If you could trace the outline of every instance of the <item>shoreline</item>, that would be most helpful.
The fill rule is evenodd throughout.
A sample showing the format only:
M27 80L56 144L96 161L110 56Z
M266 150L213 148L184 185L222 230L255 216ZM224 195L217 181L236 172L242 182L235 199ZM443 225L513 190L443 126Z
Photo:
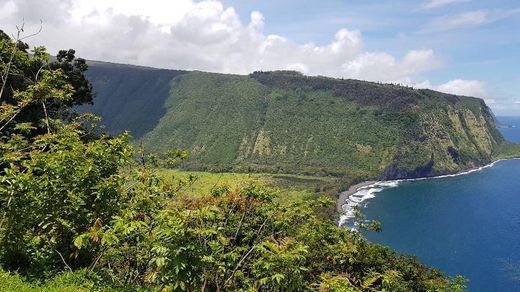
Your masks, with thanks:
M438 179L465 175L480 171L487 168L492 167L497 163L502 161L513 160L520 160L520 158L507 158L503 159L499 159L488 164L482 166L460 171L452 174L439 175L435 176L414 178L404 179L386 180L376 181L366 181L355 184L350 186L348 190L339 193L337 201L337 206L336 210L341 217L344 211L343 207L347 202L351 196L355 194L362 189L368 187L372 185L384 183L389 183L393 182L395 183L417 181L425 180L430 179Z
M348 190L339 193L339 195L337 201L337 211L340 215L343 211L343 206L349 198L352 195L359 191L361 188L369 186L374 184L378 181L364 181L350 186Z

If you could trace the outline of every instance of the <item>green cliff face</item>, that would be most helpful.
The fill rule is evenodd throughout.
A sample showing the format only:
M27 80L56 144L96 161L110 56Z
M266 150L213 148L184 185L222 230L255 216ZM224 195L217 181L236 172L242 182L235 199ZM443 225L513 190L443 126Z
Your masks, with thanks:
M121 133L126 130L130 131L135 138L140 137L153 129L159 120L165 113L164 102L168 94L170 81L177 76L183 74L185 71L171 70L165 70L145 67L98 62L89 62L89 69L86 75L93 85L96 96L94 105L84 105L79 108L80 111L94 112L102 117L109 133Z
M398 178L428 176L455 172L491 162L499 146L506 142L496 128L494 118L489 109L482 100L468 97L457 97L439 94L432 91L424 92L428 97L421 101L418 107L411 110L417 117L413 130L404 135L400 146L391 165L385 170L384 177L389 178Z
M150 152L180 147L191 153L191 159L184 166L212 170L258 171L294 173L347 175L370 178L397 178L427 176L454 172L490 162L505 142L496 128L494 118L490 110L481 99L449 95L429 90L418 90L405 87L352 80L343 80L320 77L307 77L295 72L259 72L246 76L197 72L161 71L164 81L152 82L155 70L135 77L137 68L128 67L125 74L135 74L130 82L113 71L114 75L99 73L99 66L94 64L89 75L98 94L93 110L108 118L108 129L115 133L126 127L130 130L140 129L135 136L138 143L143 143ZM130 91L131 98L120 92L106 89L111 87L126 88L128 82L137 89ZM152 94L154 107L150 107L146 93ZM118 117L117 127L111 126L113 117ZM110 110L97 104L113 104ZM132 103L132 110L127 110L126 103ZM171 77L164 72L176 72Z

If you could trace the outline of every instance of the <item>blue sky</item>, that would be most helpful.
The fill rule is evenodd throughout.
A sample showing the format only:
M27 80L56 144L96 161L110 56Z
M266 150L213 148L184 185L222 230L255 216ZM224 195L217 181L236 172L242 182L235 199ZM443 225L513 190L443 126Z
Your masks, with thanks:
M260 10L265 18L265 33L280 34L300 42L313 42L325 45L339 28L359 29L362 33L366 49L370 51L385 51L397 56L403 56L410 48L419 49L433 49L443 61L442 67L433 71L422 73L422 77L436 84L443 83L453 79L463 79L480 80L486 83L486 91L492 99L512 101L520 100L520 1L483 0L463 1L455 1L434 7L427 7L429 1L402 1L354 0L350 1L328 0L323 1L271 0L256 1L250 0L222 0L226 5L234 7L240 16L246 19L252 10ZM475 20L436 28L440 20L448 20L469 12L482 12L483 17ZM496 110L499 114L520 115L520 108L500 108Z
M297 70L309 75L320 75L405 84L419 88L429 88L445 92L484 98L497 115L520 115L520 2L516 0L394 0L327 0L315 1L277 0L0 0L0 28L10 33L24 19L27 32L37 31L43 20L43 32L27 41L32 45L45 45L51 53L64 48L74 48L79 56L89 59L175 69L201 70L214 72L247 74L255 70Z

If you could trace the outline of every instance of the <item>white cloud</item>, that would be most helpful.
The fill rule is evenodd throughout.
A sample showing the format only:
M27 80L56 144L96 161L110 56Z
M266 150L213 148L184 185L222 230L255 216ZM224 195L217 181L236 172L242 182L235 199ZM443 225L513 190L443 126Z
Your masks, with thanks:
M485 85L483 82L476 80L466 80L456 79L440 85L436 87L439 91L459 95L463 95L479 97L485 98L487 94L485 89Z
M71 19L81 20L83 18L90 18L101 11L112 10L116 13L126 16L140 16L154 24L162 27L166 27L178 22L185 15L195 8L195 3L190 0L176 0L172 1L156 0L148 0L144 1L132 0L81 0L77 1L70 1L73 6L70 13L75 16ZM47 0L40 2L46 2ZM218 4L216 1L214 4Z
M436 8L452 4L466 2L472 1L470 0L430 0L425 4L425 8L430 9Z
M233 7L225 7L220 1L208 1L196 2L192 0L163 1L159 0L136 1L122 0L0 0L0 28L8 29L25 19L28 31L36 29L41 18L44 23L44 31L37 37L30 40L31 44L45 44L52 53L64 48L75 48L80 56L91 59L179 69L193 69L229 73L248 73L255 70L294 69L310 75L321 75L382 81L396 81L413 79L417 74L440 67L441 62L432 50L411 50L402 58L383 52L364 51L362 34L359 30L343 28L337 31L329 44L297 43L283 36L264 34L263 30L265 19L259 11L251 12L249 23L243 23Z
M343 71L346 76L353 78L374 80L388 82L404 83L417 73L426 71L438 68L441 64L440 60L435 56L433 50L413 50L406 54L404 58L399 61L393 56L383 52L367 52L359 55L353 59L346 62L342 65Z
M497 99L494 103L490 103L486 99L486 103L491 106L494 112L500 115L507 116L520 116L520 101L518 101L507 99Z
M465 28L475 27L494 22L519 14L520 14L520 8L516 9L508 10L481 10L467 11L462 13L451 15L446 15L439 17L433 19L424 26L421 32L438 32L451 30Z
M476 80L471 80L455 79L439 85L434 85L428 80L420 82L404 82L407 84L412 86L416 88L427 88L451 94L458 95L470 96L484 98L488 98L485 100L489 103L493 103L494 100L489 98L489 96L486 90L486 86L484 82Z
M520 112L519 109L520 105L520 101L515 102L506 98L498 98L494 97L487 92L485 83L478 80L471 80L455 79L442 84L434 85L428 80L420 82L403 82L416 88L426 88L435 90L446 93L457 95L478 97L484 99L487 105L491 107L495 111L503 114L512 115L515 111L517 116Z
M423 30L424 31L443 31L461 28L476 26L486 23L488 20L488 11L478 10L480 11L471 11L462 13L455 15L444 16L436 18L429 22Z
M253 11L251 14L251 21L249 25L249 28L260 32L263 30L264 26L264 20L265 22L263 15L258 11Z

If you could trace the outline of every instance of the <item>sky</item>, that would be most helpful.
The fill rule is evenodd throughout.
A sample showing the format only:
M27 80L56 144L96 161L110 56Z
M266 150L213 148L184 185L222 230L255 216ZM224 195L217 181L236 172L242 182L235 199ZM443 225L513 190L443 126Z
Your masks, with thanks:
M449 93L482 97L498 116L520 116L520 2L516 0L307 0L201 0L0 0L0 29L12 34L23 22L26 34L37 31L42 26L41 34L25 40L32 46L45 45L52 54L61 49L75 48L78 56L88 59L175 69L185 69L227 73L246 74L256 70L296 70L306 74L406 84L418 88L429 88Z

